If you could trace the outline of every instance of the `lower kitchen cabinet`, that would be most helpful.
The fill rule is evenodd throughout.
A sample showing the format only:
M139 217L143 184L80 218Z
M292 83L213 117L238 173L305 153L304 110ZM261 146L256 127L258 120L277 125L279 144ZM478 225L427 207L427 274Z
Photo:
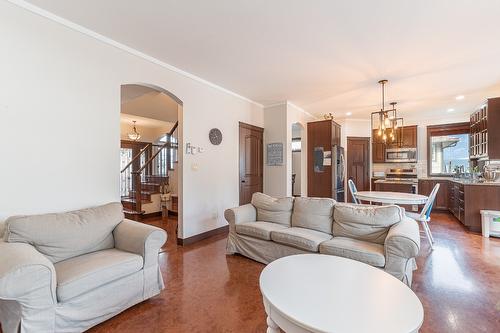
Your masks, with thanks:
M375 186L374 191L392 192L413 193L413 185L408 183L394 183L388 182L390 183L382 182L375 182L374 184ZM412 205L399 205L404 208L405 208L405 210L412 212L416 211L417 206L413 207Z
M500 210L500 186L496 185L479 184L466 184L452 180L443 180L421 179L419 182L419 194L429 195L436 183L441 183L434 205L434 209L439 210L449 210L461 223L472 231L481 232L481 219L480 210Z
M425 180L419 180L418 185L418 193L424 195L429 196L436 184L440 184L439 190L436 196L436 199L434 205L434 209L439 210L448 210L448 186L449 180Z

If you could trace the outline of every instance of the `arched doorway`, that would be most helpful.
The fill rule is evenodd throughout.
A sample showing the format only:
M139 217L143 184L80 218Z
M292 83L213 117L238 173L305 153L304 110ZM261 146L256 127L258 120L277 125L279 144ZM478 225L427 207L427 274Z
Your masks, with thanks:
M120 108L120 194L126 217L139 221L157 221L161 224L166 221L170 226L167 230L170 239L181 238L183 233L182 214L183 201L182 190L182 101L170 92L160 87L150 84L136 83L121 85ZM175 228L170 227L175 223Z

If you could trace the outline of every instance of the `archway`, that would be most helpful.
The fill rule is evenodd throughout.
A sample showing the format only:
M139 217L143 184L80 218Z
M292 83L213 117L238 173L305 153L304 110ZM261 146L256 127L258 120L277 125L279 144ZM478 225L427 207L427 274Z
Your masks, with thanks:
M157 221L167 221L171 224L177 220L175 234L168 235L170 239L182 238L183 232L182 149L182 112L183 102L176 96L167 90L151 84L139 83L121 84L120 137L121 146L120 159L120 194L126 217L140 221L152 220Z

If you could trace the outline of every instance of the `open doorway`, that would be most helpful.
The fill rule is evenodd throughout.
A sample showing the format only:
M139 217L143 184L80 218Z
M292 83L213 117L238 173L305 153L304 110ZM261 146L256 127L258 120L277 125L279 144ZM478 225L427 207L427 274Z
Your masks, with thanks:
M182 236L181 208L182 197L181 184L182 180L181 155L178 151L180 145L179 126L180 111L182 113L182 102L167 91L150 85L136 84L121 85L120 141L120 193L125 215L129 219L146 222L153 221L166 229L171 239L175 239Z
M297 197L302 196L302 193L305 193L305 189L303 185L305 178L302 176L305 172L305 161L303 157L303 150L304 134L304 128L301 124L297 122L292 124L292 158L291 163L292 167L291 182L291 192L292 196Z

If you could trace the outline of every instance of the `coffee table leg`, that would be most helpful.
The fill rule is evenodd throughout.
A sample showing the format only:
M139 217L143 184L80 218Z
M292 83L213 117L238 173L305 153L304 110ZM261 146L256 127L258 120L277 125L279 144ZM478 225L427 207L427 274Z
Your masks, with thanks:
M266 333L280 333L281 331L277 324L268 316L267 317L267 325L268 327Z

